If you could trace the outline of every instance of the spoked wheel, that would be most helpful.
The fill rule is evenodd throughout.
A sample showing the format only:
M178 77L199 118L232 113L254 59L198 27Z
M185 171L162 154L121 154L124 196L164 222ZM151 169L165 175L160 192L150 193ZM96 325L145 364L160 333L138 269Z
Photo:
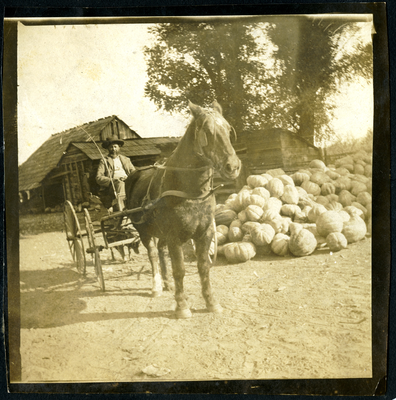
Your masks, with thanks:
M99 250L96 245L93 225L91 220L90 215L87 209L84 209L86 229L88 238L89 246L89 250L93 255L93 260L95 269L95 273L100 287L102 291L105 291L105 284L103 276Z
M64 221L65 225L66 237L71 254L77 270L80 274L85 275L86 271L86 265L85 250L82 235L82 233L78 219L72 204L67 200L64 205Z

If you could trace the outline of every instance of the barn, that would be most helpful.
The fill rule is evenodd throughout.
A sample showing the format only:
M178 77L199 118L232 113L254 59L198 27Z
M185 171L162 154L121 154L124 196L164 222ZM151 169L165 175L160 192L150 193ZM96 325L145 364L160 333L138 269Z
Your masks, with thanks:
M120 153L129 157L135 166L148 165L169 154L177 145L179 138L142 138L116 116L110 116L53 135L19 167L20 212L42 212L47 209L54 211L59 211L65 200L70 200L74 206L89 201L89 193L96 194L99 189L95 181L96 172L101 156L98 147L105 152L101 147L101 143L108 137L115 136L126 141Z

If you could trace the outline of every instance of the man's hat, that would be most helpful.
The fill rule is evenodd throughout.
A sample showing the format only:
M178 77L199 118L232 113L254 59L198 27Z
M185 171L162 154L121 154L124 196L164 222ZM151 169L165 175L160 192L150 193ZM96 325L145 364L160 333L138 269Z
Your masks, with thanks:
M102 147L106 149L112 144L118 144L120 147L124 145L124 141L115 136L107 138L102 144Z

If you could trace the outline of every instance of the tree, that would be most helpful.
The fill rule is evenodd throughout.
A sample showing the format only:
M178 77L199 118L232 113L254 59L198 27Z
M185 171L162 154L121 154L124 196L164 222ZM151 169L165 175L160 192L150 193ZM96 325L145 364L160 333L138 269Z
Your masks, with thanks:
M254 112L256 105L265 103L265 92L259 89L269 84L271 77L263 67L262 54L267 50L265 46L258 47L252 32L252 25L238 22L216 23L196 22L198 23L165 23L154 26L150 30L154 37L154 45L145 48L147 63L148 80L145 87L145 94L161 109L171 112L180 112L187 108L187 99L201 105L208 105L215 99L222 105L224 115L235 128L239 132L246 128L248 121L253 117L256 121L259 116L254 117Z
M294 24L285 19L279 21L270 27L267 32L270 39L277 48L273 54L281 64L282 73L278 76L276 84L278 97L283 98L287 112L284 116L284 124L312 142L316 139L326 139L331 133L329 123L335 106L332 96L338 92L341 83L352 80L359 75L368 81L372 78L372 42L362 43L360 34L362 26L356 22L341 20L313 20L305 17L294 20Z

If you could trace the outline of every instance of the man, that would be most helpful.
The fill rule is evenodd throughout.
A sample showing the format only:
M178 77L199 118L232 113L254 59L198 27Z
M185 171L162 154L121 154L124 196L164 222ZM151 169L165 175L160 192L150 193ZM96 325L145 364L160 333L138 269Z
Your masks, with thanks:
M108 156L106 156L100 161L96 177L96 181L100 186L99 197L106 208L113 208L114 211L121 210L124 208L124 203L126 195L125 190L125 180L135 169L129 158L119 154L120 148L124 145L124 141L116 137L112 137L103 142L102 147L108 150ZM114 191L116 192L118 199L116 199Z

